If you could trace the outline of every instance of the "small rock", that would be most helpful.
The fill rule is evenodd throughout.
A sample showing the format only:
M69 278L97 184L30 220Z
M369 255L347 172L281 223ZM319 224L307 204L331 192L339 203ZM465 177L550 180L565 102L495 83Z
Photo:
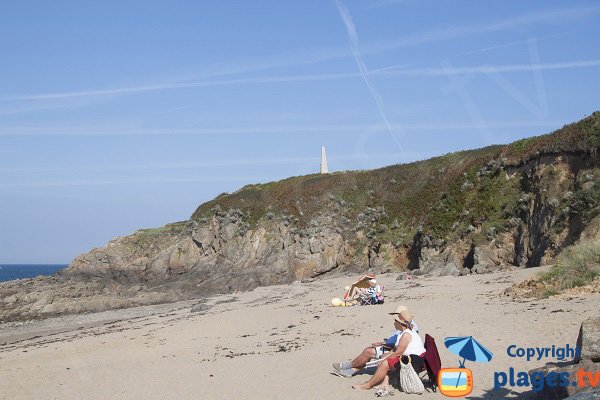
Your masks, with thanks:
M212 305L210 305L203 303L199 303L192 306L191 311L193 313L204 312L212 308Z

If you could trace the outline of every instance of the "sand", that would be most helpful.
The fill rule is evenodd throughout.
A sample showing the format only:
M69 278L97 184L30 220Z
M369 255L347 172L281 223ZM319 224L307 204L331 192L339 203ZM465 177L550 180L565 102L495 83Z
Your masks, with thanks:
M508 388L500 392L493 391L493 372L509 370L526 371L553 360L531 361L509 357L505 351L511 343L523 347L575 344L579 326L584 319L599 314L600 296L590 294L572 298L554 298L531 301L516 301L502 295L505 288L541 270L535 269L462 277L418 278L411 281L396 281L395 273L377 277L386 288L386 304L373 306L330 307L331 297L340 297L352 278L340 278L261 288L246 293L219 296L206 300L213 307L203 313L189 312L195 301L60 318L19 325L3 325L0 330L0 399L275 399L361 399L374 397L374 391L355 391L350 385L367 380L368 375L341 378L331 374L331 363L351 358L372 342L385 338L393 329L392 317L387 314L399 304L410 306L423 336L426 332L436 338L444 367L458 367L458 358L444 348L443 339L449 336L472 335L495 354L489 364L466 363L473 370L475 387L471 397L526 397L524 388ZM396 391L394 398L444 398L439 394L409 395Z

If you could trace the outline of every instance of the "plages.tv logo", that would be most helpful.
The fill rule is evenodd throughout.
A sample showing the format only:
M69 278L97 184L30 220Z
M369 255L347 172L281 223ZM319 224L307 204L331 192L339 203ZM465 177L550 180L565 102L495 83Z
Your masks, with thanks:
M469 395L472 391L474 382L472 370L465 368L465 360L476 362L488 362L492 359L493 355L489 350L471 336L465 336L463 337L449 337L444 340L444 344L448 350L462 358L458 368L447 368L441 369L438 375L438 388L443 395L450 397L463 397Z

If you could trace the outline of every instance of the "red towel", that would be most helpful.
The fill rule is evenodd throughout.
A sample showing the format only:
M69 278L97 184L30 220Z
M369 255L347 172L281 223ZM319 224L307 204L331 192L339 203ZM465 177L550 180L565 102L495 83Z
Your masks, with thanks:
M427 334L426 333L424 345L426 352L424 356L425 362L426 367L429 373L433 375L436 379L441 368L441 362L437 348L434 338Z

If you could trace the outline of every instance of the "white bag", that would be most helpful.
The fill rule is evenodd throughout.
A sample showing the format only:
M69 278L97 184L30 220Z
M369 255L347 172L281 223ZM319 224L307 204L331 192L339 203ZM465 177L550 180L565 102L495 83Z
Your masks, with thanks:
M424 385L412 366L410 356L407 356L408 360L407 364L404 364L401 357L400 362L400 370L399 375L400 381L400 385L402 389L405 393L410 393L421 394L425 391Z

